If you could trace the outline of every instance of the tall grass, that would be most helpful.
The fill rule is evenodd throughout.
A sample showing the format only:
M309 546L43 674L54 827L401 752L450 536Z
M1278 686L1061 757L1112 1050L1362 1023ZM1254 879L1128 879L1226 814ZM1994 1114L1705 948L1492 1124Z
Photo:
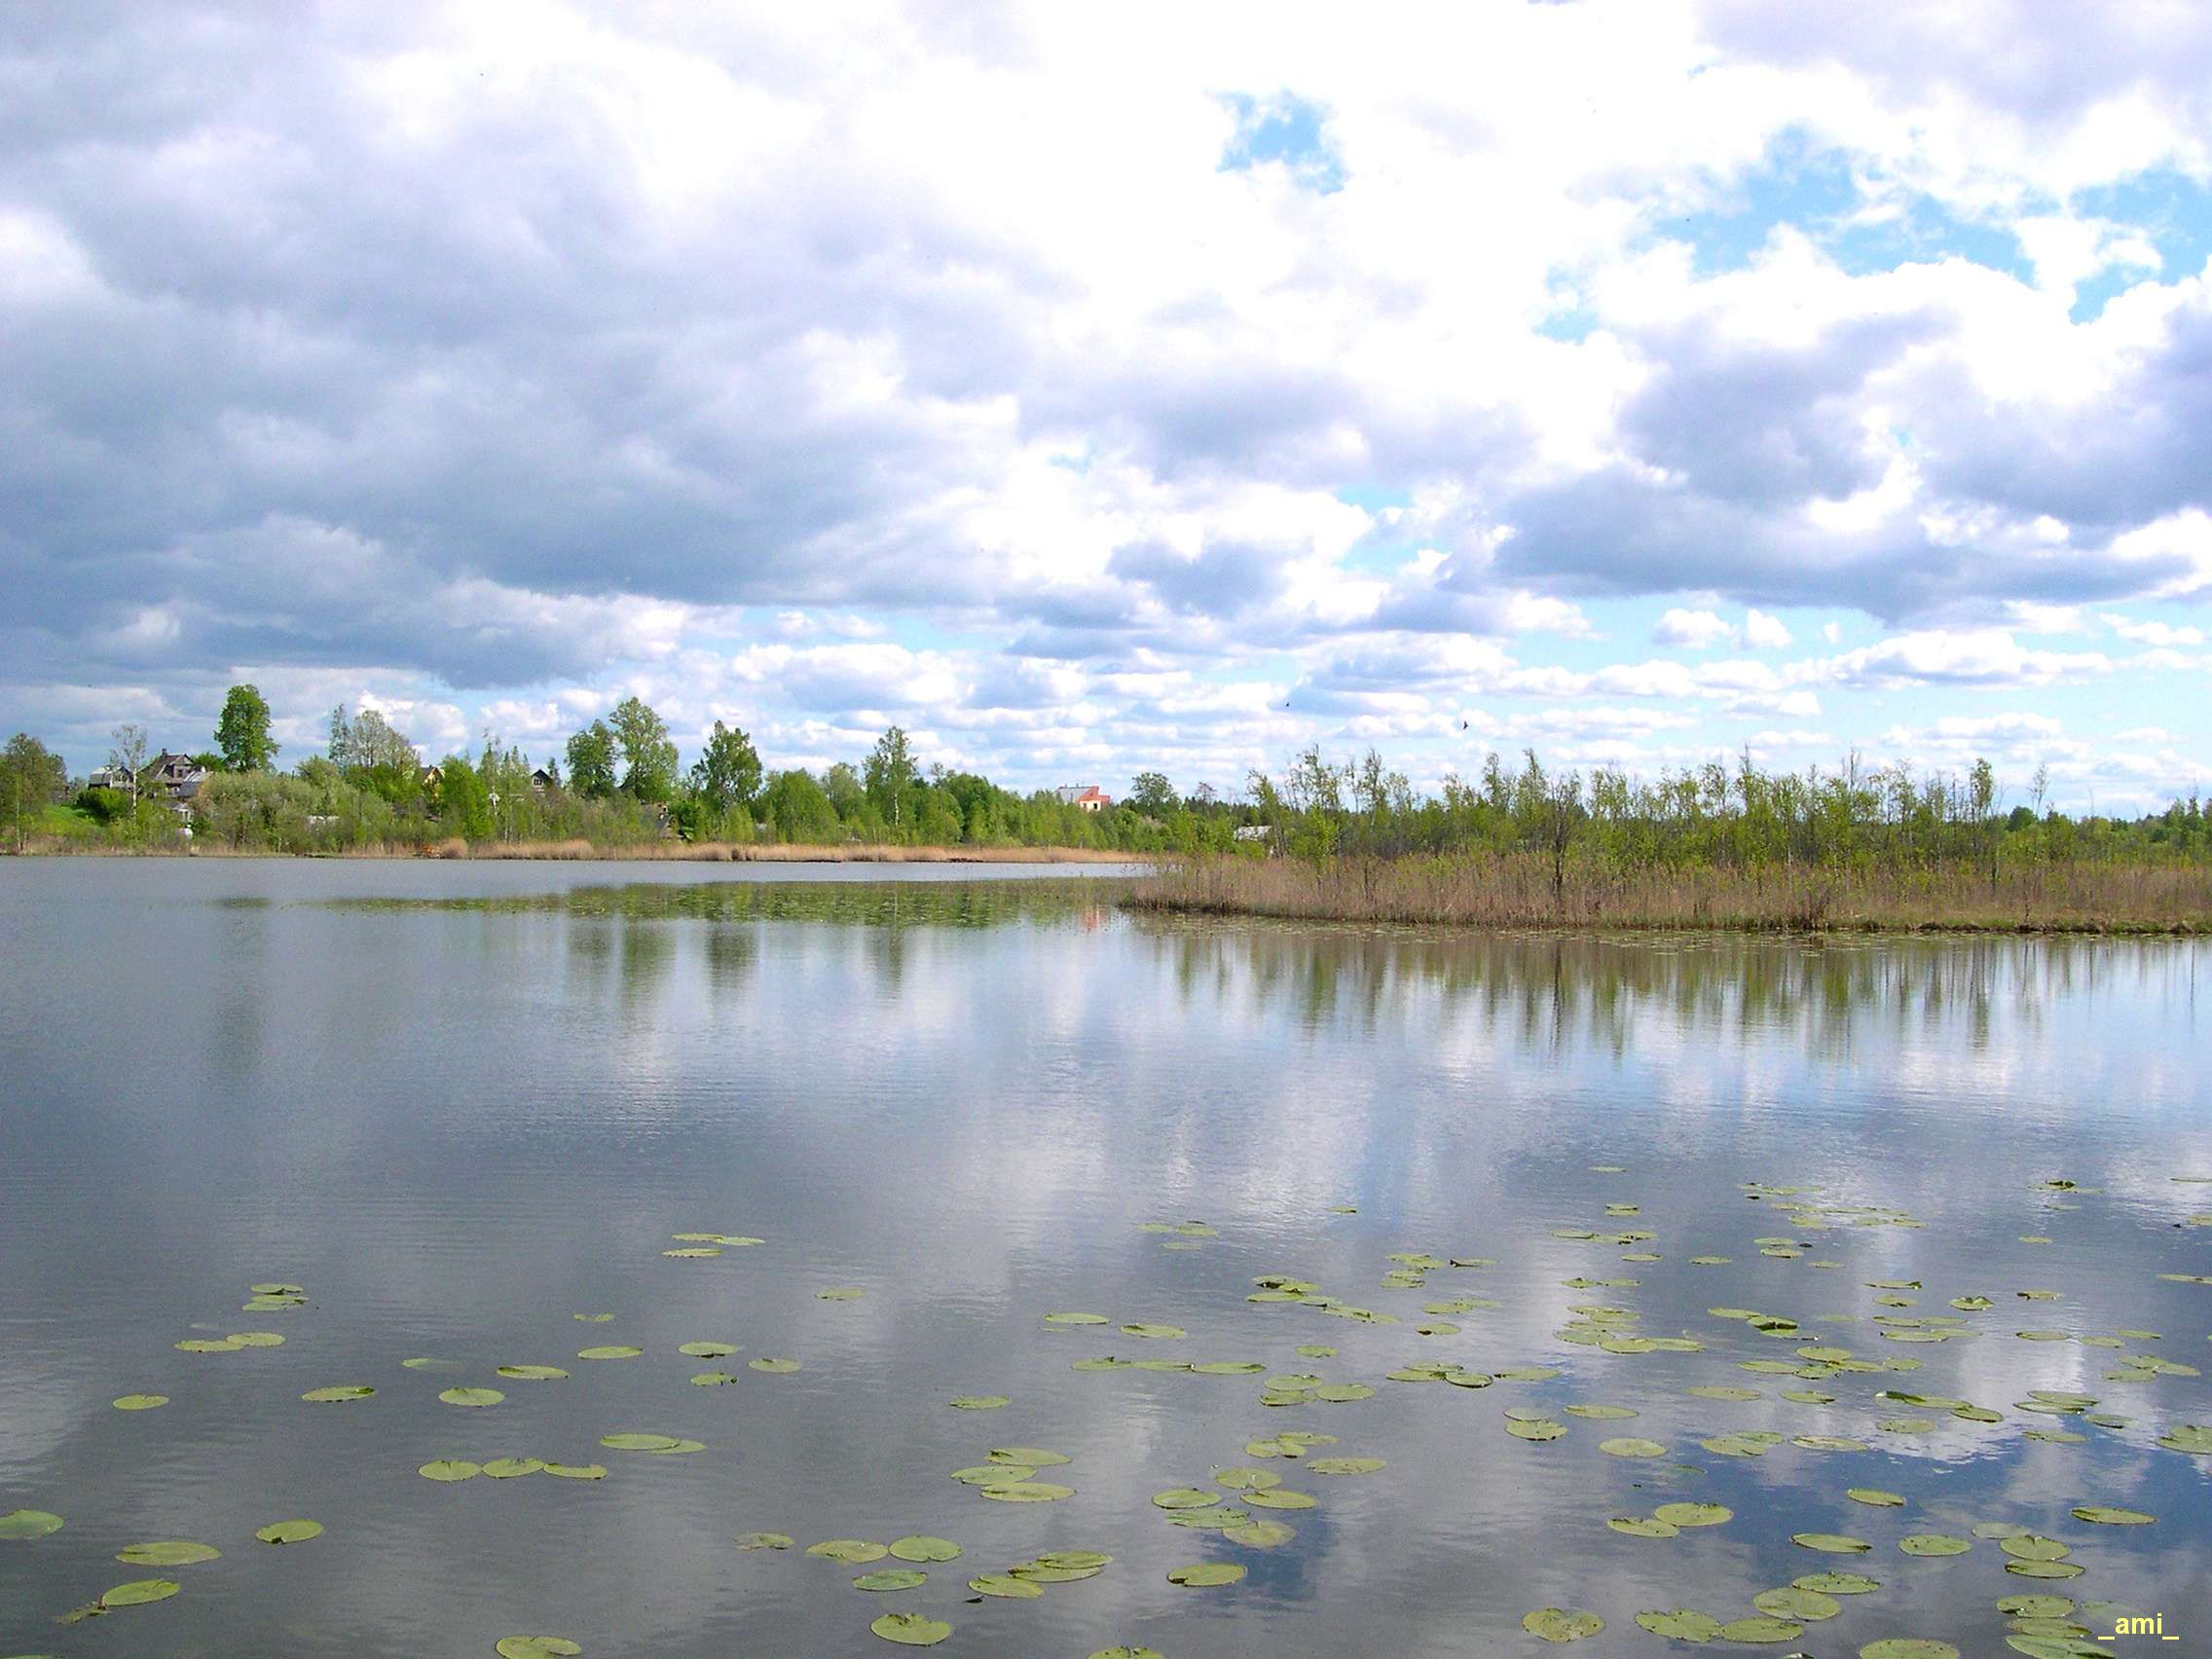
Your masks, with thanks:
M2005 867L1993 876L1985 866L1731 867L1708 866L1622 872L1572 865L1557 884L1552 861L1542 854L1514 852L1305 859L1204 858L1180 861L1137 881L1124 902L1134 908L1191 913L1494 928L1591 928L1827 931L1938 929L1987 931L2198 933L2212 930L2212 866L2134 864Z

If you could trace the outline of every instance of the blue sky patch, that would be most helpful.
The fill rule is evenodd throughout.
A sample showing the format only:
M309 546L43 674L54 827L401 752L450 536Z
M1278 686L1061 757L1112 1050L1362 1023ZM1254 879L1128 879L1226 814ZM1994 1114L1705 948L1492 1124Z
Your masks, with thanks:
M1269 163L1281 164L1298 181L1321 195L1331 194L1343 188L1347 175L1325 131L1326 108L1284 91L1263 98L1245 93L1223 94L1222 101L1237 118L1237 130L1220 156L1218 171L1245 170Z

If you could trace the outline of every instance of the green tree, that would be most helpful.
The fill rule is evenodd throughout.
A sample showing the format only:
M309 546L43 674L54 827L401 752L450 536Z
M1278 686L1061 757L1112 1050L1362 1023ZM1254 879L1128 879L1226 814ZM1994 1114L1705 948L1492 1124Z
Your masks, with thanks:
M67 775L64 763L34 737L18 731L0 751L0 812L19 850L25 830L40 820L47 806L60 799L67 789Z
M139 797L138 775L146 761L149 745L148 733L143 725L127 722L113 728L109 764L111 771L120 772L126 778L128 792L134 808Z
M570 791L589 798L606 798L613 793L616 782L616 745L614 735L604 720L595 720L587 727L571 736L566 744Z
M866 797L865 787L858 772L850 762L839 761L830 766L823 775L820 787L840 819L850 820L866 803Z
M867 796L889 823L895 836L903 830L908 820L907 793L917 774L906 734L896 724L885 731L868 756L864 768L865 787Z
M474 764L464 756L449 756L441 764L438 816L448 831L473 841L491 838L495 829L490 793Z
M1128 803L1133 809L1152 817L1162 817L1176 805L1176 796L1165 775L1156 770L1138 773L1131 781Z
M244 683L231 687L224 703L214 736L226 769L235 772L255 772L272 770L280 746L271 736L272 713L265 699L254 684Z
M733 805L750 805L759 789L762 773L759 757L748 735L741 728L727 727L718 719L690 776L693 792L717 814L724 813Z
M674 797L678 776L678 752L660 716L634 694L615 706L607 719L625 767L621 788L637 799L662 803Z
M831 800L817 781L804 770L793 769L773 774L760 797L762 819L772 836L787 843L825 844L843 840L843 830Z

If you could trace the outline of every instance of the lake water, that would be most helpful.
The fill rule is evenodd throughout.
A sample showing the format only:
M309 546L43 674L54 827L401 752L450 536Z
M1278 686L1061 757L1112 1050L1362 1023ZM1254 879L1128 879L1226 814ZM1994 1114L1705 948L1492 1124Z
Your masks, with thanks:
M888 1655L870 1621L902 1611L951 1624L943 1654L1072 1656L1139 1643L1169 1656L1549 1653L1521 1620L1546 1605L1602 1615L1605 1630L1565 1651L1637 1655L1688 1650L1636 1624L1641 1609L1755 1618L1752 1597L1821 1572L1879 1581L1764 1651L1844 1656L1894 1637L1999 1655L2011 1638L2158 1614L2179 1643L2130 1637L2084 1651L2212 1653L2212 1458L2156 1443L2212 1418L2212 1110L2204 1075L2212 948L2186 942L1476 938L1135 920L1112 907L1110 881L977 881L970 870L233 862L10 861L0 870L0 1509L58 1513L61 1530L0 1542L0 1654L487 1656L504 1636L558 1634L593 1656ZM907 1564L812 1558L809 1544L914 1535L960 1544L917 1588L868 1593L850 1581ZM998 1501L951 1474L1028 1447L1064 1455L1023 1484L1074 1489L1057 1501ZM968 1579L1074 1549L1112 1555L1098 1575L974 1601ZM602 1463L606 1478L424 1478L428 1461ZM1213 1489L1247 1539L1174 1524L1156 1493ZM1674 1502L1723 1506L1726 1522L1642 1537L1607 1527ZM153 1576L182 1585L174 1598L56 1626L113 1585ZM221 1559L169 1568L123 1565L128 1545L203 1541ZM2055 1595L2045 1626L2010 1632L2001 1598ZM1216 1588L1170 1583L1170 1568L1224 1561L1248 1572ZM321 1522L321 1537L275 1548L254 1531L291 1517ZM625 1432L703 1443L670 1456L603 1447ZM1106 1359L1257 1365L1256 1373L1085 1365ZM300 1286L306 1305L244 1309L255 1283ZM2076 1505L2140 1511L2151 1525L2086 1524ZM2078 1576L2008 1572L2058 1547ZM1964 1554L1906 1555L1901 1538L1958 1537ZM1792 1534L1855 1537L1866 1553L1821 1554ZM1329 1456L1383 1459L1373 1473L1316 1473ZM445 1404L453 1387L498 1389L493 1406ZM1519 1439L1509 1411L1567 1431Z

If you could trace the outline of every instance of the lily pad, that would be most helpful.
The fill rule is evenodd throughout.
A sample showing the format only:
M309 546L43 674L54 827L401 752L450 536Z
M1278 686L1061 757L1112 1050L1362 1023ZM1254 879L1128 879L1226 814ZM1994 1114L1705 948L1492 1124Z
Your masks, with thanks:
M579 1350L577 1357L584 1360L603 1361L625 1359L640 1356L644 1350L638 1347L620 1345L605 1345Z
M1029 1580L1009 1574L985 1574L968 1580L970 1589L983 1596L1014 1600L1036 1599L1044 1595L1041 1586Z
M1946 1642L1929 1639L1883 1639L1866 1643L1859 1649L1860 1659L1960 1659L1960 1649Z
M1627 1535L1655 1538L1670 1538L1678 1536L1679 1529L1673 1524L1653 1518L1628 1517L1615 1517L1607 1520L1606 1524L1609 1529Z
M482 1466L476 1462L462 1459L436 1459L421 1465L418 1472L424 1478L437 1482L452 1483L472 1478L482 1472Z
M1764 1615L1738 1619L1723 1625L1716 1635L1720 1641L1741 1644L1778 1643L1793 1640L1802 1633L1801 1625L1786 1619Z
M541 1472L547 1467L543 1460L534 1457L498 1457L485 1461L482 1466L482 1474L495 1479L514 1479Z
M1880 1581L1862 1574L1849 1572L1823 1572L1803 1575L1792 1580L1793 1587L1834 1596L1868 1594L1880 1588Z
M1852 1500L1865 1505L1877 1507L1895 1507L1904 1505L1907 1500L1903 1495L1876 1489L1856 1488L1847 1490L1846 1496Z
M779 1375L794 1373L801 1368L801 1362L791 1357L760 1357L749 1361L749 1368L758 1372Z
M959 1558L962 1553L961 1546L947 1539L929 1535L914 1534L900 1538L889 1546L890 1556L911 1563L945 1563Z
M870 1592L891 1592L917 1587L927 1581L928 1573L912 1568L894 1568L881 1570L858 1576L852 1580L854 1588Z
M1284 1523L1259 1518L1250 1519L1220 1528L1220 1535L1228 1540L1251 1547L1273 1547L1290 1540L1295 1534L1293 1529Z
M257 1530L254 1535L259 1540L274 1545L290 1545L311 1540L321 1535L324 1530L322 1525L312 1520L293 1519L272 1524Z
M523 1365L503 1365L497 1368L497 1374L504 1379L527 1381L566 1380L571 1373L561 1368L551 1366L527 1364Z
M483 1387L455 1387L441 1392L438 1396L439 1400L452 1406L467 1408L489 1407L502 1402L506 1398L502 1391Z
M1327 1476L1348 1476L1369 1474L1380 1470L1386 1466L1384 1459L1371 1456L1334 1456L1307 1460L1304 1466L1311 1474Z
M2131 1509L2090 1505L2074 1507L2071 1512L2075 1518L2086 1523L2120 1526L2135 1526L2155 1524L2156 1516Z
M1215 1587L1235 1583L1247 1577L1247 1569L1240 1564L1213 1562L1180 1567L1169 1570L1166 1576L1170 1582L1189 1587Z
M1839 1554L1862 1554L1870 1552L1872 1544L1848 1535L1815 1532L1800 1532L1791 1535L1791 1541L1798 1546L1823 1553Z
M753 1531L737 1535L734 1541L740 1550L786 1550L792 1548L795 1540L789 1535L770 1531Z
M1733 1518L1733 1511L1720 1504L1685 1501L1661 1504L1654 1512L1655 1518L1679 1528L1687 1529L1722 1525Z
M1010 1397L999 1395L962 1396L951 1399L949 1403L952 1408L971 1411L999 1409L1011 1404Z
M1600 1451L1610 1456L1626 1458L1650 1458L1666 1456L1666 1447L1656 1441L1633 1437L1616 1437L1600 1442Z
M810 1556L835 1560L852 1565L866 1565L882 1559L889 1553L888 1546L866 1540L841 1538L826 1540L808 1547L805 1553Z
M127 1564L153 1567L172 1567L197 1564L219 1559L221 1552L213 1546L189 1540L160 1540L127 1546L115 1559Z
M992 1449L986 1455L987 1460L993 1463L1017 1466L1028 1469L1063 1466L1073 1461L1068 1456L1045 1449L1017 1447Z
M682 1443L679 1438L656 1433L619 1432L601 1437L600 1444L611 1450L640 1452L670 1452Z
M1841 1603L1827 1594L1792 1586L1760 1592L1752 1598L1752 1604L1761 1613L1803 1622L1820 1621L1834 1617L1841 1611Z
M98 1606L104 1610L148 1604L167 1599L179 1593L181 1586L175 1581L164 1579L142 1579L116 1586L103 1593L98 1601Z
M112 1403L113 1409L129 1412L157 1409L169 1403L169 1396L156 1394L129 1394L115 1399Z
M341 1385L317 1388L307 1392L300 1396L303 1401L313 1403L339 1403L370 1397L376 1392L374 1387L366 1385Z
M1719 1634L1723 1624L1705 1613L1689 1609L1639 1611L1635 1621L1642 1628L1659 1636L1699 1643L1708 1642Z
M1604 1630L1604 1620L1595 1612L1546 1607L1526 1614L1521 1622L1525 1630L1548 1641L1565 1642L1582 1640Z
M561 1462L549 1461L545 1464L543 1472L557 1478L593 1481L606 1479L609 1472L605 1465L595 1463L583 1465L573 1465Z
M553 1636L512 1636L500 1639L495 1645L495 1652L502 1659L572 1659L584 1651L580 1645L567 1639Z
M1050 1482L1024 1481L1009 1481L978 1486L977 1490L981 1496L997 1501L1012 1502L1039 1502L1055 1501L1075 1495L1074 1489Z

